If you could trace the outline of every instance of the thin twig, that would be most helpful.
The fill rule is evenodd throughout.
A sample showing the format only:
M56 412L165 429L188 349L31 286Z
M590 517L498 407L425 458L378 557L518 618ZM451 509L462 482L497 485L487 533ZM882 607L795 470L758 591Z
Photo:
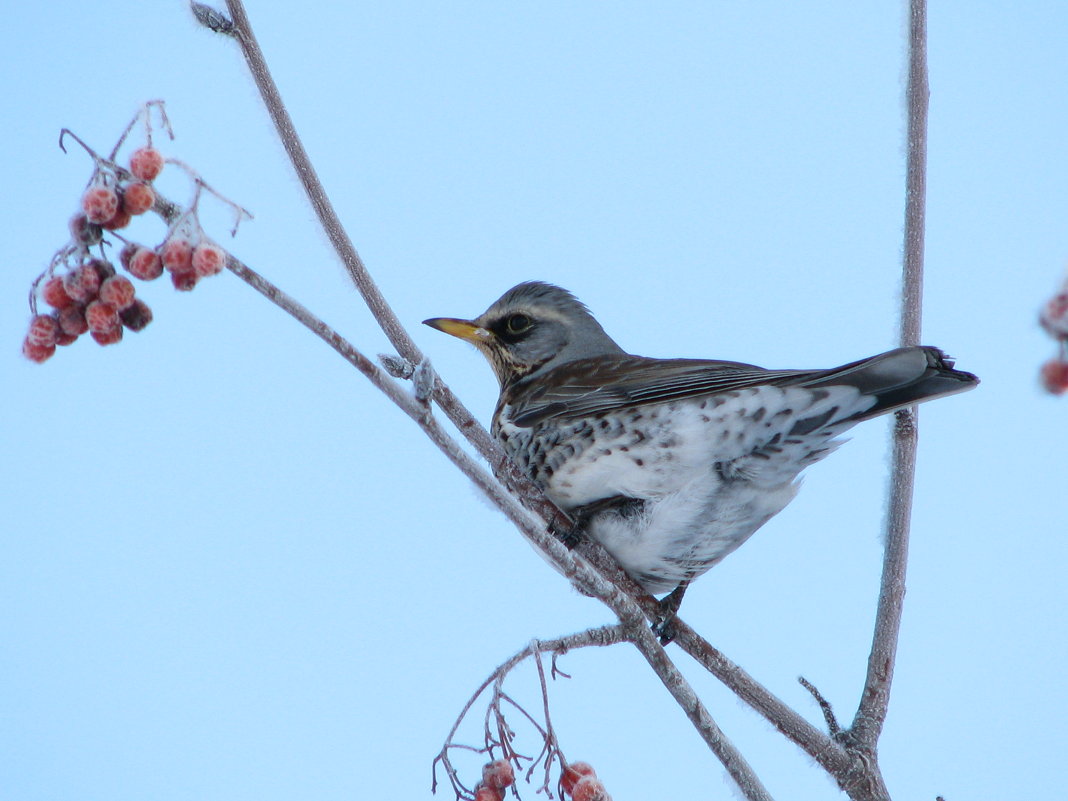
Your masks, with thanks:
M801 685L809 692L820 707L830 734L832 738L836 738L841 732L841 728L837 720L836 716L830 703L814 685L802 676L797 679Z
M873 755L886 717L896 656L904 598L911 510L914 485L917 444L917 410L913 407L897 412L893 435L893 450L883 570L872 646L863 693L847 739L851 744ZM926 179L927 122L929 98L926 51L926 0L910 0L907 100L908 131L903 280L900 325L901 346L918 344L921 329Z

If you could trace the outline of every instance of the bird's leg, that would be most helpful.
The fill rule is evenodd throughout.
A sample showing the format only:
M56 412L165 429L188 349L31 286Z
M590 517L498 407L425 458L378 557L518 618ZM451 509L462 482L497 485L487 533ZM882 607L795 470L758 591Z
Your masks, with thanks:
M657 635L662 645L668 645L677 635L674 623L682 601L689 584L689 580L684 580L669 594L660 601L660 617L652 626L653 633Z
M644 507L645 500L618 495L600 499L581 506L575 507L567 511L573 522L572 528L565 531L554 529L552 533L570 549L574 548L594 517L600 513L609 510L616 510L620 516L626 517L636 513Z

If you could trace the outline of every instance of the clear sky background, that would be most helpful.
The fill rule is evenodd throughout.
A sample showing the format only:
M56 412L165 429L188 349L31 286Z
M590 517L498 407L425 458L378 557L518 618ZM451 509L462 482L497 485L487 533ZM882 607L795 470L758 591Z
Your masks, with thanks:
M430 762L469 693L495 665L528 642L610 621L608 611L567 587L401 414L319 341L228 273L179 295L164 282L140 286L157 317L147 330L107 349L82 340L41 367L20 358L28 285L60 245L92 165L82 153L55 147L63 125L106 152L142 100L164 98L179 138L163 147L256 215L227 246L374 355L389 347L326 245L269 125L236 47L197 28L180 1L18 4L5 10L2 33L5 270L0 271L0 386L3 391L0 594L0 799L15 801L270 801L277 799L430 798ZM519 280L546 279L573 289L626 349L647 355L729 358L775 367L828 367L894 347L903 201L904 12L894 3L499 4L305 3L249 3L256 29L306 144L362 257L445 378L487 423L497 394L493 375L472 348L417 324L427 316L473 316ZM1042 394L1035 374L1054 346L1035 325L1036 310L1061 279L1068 254L1068 6L1057 3L936 2L930 18L931 122L925 336L984 379L979 391L924 406L907 604L891 708L879 754L895 799L1057 798L1064 788L1068 403ZM819 724L819 712L795 679L804 674L850 720L862 685L880 569L888 426L878 421L855 429L850 444L810 471L798 500L689 591L682 616L762 682ZM573 653L560 663L573 677L550 687L558 736L568 758L593 761L615 799L733 798L722 769L632 648ZM833 799L840 793L807 757L673 649L717 720L779 799ZM134 225L134 237L155 245L164 229L157 218ZM228 217L208 204L204 223L223 241ZM509 687L529 700L536 681L531 670L518 672ZM160 185L179 200L189 188L170 167Z

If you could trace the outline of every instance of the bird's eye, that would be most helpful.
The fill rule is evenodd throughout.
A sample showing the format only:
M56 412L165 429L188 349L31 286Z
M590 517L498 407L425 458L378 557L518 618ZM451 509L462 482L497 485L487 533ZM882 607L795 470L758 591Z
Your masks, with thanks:
M514 334L522 333L531 327L533 323L529 315L521 314L514 314L507 318L506 327L508 332Z

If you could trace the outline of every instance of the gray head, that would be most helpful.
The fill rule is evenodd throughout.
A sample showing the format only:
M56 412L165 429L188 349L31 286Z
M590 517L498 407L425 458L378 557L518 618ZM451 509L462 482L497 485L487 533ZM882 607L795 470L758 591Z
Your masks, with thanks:
M604 331L585 306L566 290L551 284L540 282L525 282L510 289L476 319L435 318L423 321L428 325L472 343L487 357L503 388L519 378L556 367L573 360L624 352Z

